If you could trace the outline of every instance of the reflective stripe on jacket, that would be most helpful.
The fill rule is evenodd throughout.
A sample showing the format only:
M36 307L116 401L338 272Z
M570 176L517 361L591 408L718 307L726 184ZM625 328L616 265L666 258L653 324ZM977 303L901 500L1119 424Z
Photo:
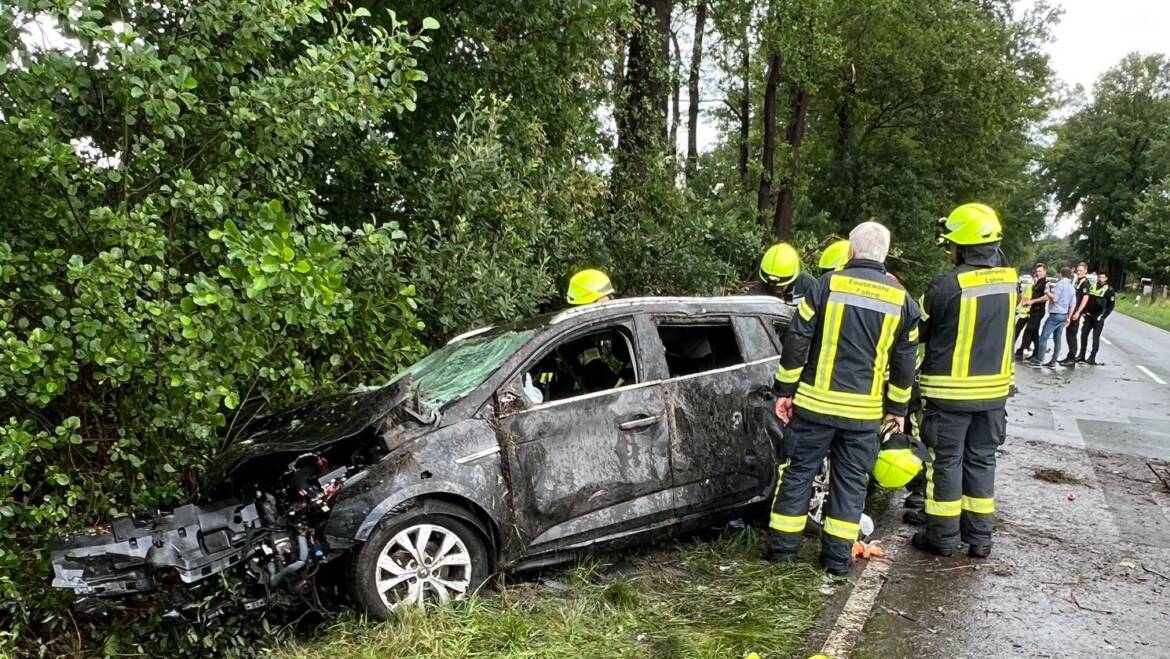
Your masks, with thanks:
M875 427L886 413L905 416L914 380L919 308L902 287L888 278L881 263L854 258L843 270L822 275L817 293L803 299L787 333L775 383L776 393L781 396L795 396L794 404L802 415L819 422L842 428L860 430Z
M923 300L922 340L926 347L926 356L922 365L921 386L924 398L947 409L974 411L996 409L1004 405L1014 379L1013 348L1015 310L1018 302L1017 273L1014 269L964 264L937 278L931 283Z

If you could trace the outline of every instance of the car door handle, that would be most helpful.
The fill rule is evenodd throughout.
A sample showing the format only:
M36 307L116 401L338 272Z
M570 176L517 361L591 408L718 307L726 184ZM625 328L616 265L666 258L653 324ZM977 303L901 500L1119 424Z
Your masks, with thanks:
M619 430L626 431L642 429L656 424L661 418L660 414L654 415L640 415L635 419L619 424Z

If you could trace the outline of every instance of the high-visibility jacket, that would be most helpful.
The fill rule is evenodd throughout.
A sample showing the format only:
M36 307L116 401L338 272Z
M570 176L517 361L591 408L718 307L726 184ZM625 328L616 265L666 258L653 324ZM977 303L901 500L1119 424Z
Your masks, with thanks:
M1093 284L1089 290L1089 301L1086 306L1085 313L1101 319L1108 317L1113 311L1115 303L1115 293L1111 287L1107 284Z
M793 396L797 413L814 421L844 429L865 430L877 427L885 414L905 415L914 381L919 314L918 307L902 286L888 278L880 262L854 258L842 270L825 274L819 280L818 290L801 301L785 339L784 348L774 383L777 396Z
M999 409L1005 405L1014 377L1013 348L1015 311L1018 301L1016 269L968 262L934 279L923 296L922 309L921 339L926 349L921 371L921 386L923 398L941 408L957 411L977 411Z

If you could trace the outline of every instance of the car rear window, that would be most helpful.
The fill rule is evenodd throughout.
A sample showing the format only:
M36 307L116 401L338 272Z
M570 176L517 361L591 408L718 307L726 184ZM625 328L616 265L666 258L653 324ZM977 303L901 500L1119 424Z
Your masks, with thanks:
M657 321L658 332L664 348L667 365L670 377L676 377L709 371L745 363L730 320L713 320L700 323L674 322L666 319Z

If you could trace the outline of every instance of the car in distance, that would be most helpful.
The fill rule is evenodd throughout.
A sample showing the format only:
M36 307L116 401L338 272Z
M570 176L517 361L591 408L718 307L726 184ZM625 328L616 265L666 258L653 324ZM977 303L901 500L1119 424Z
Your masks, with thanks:
M116 519L110 526L61 540L53 550L54 586L75 590L80 602L96 603L96 597L151 591L163 582L195 583L229 568L243 571L265 594L259 608L280 590L308 593L320 563L349 560L349 586L357 603L372 617L385 618L399 606L461 598L495 572L523 570L565 561L591 549L640 542L744 515L748 509L765 506L772 488L779 440L770 387L792 308L767 295L705 298L631 298L582 307L461 335L404 371L385 386L312 401L259 421L223 453L206 476L201 500L166 513Z

